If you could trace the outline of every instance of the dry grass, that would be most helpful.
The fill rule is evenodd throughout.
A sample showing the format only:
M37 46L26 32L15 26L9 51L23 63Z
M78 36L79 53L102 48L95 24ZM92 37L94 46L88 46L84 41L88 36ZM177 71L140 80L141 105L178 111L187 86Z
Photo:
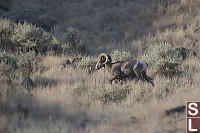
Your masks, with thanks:
M66 68L62 71L56 67L63 59L63 57L48 56L44 61L44 63L49 69L45 72L41 74L36 72L33 77L35 81L39 77L44 77L48 79L52 79L57 81L56 86L51 86L52 82L51 80L45 81L41 80L40 82L45 82L46 86L38 85L30 92L34 95L32 97L24 90L16 94L11 94L15 96L6 100L9 104L7 106L8 112L1 116L1 123L6 123L0 127L2 131L9 132L71 132L130 132L134 130L136 132L144 132L148 130L149 133L162 132L160 131L185 132L185 113L173 114L169 116L165 116L165 110L182 105L185 105L185 100L198 100L199 96L198 90L199 82L199 77L198 73L200 70L200 64L194 59L189 59L185 61L182 67L188 66L185 74L183 77L171 79L157 76L155 77L155 86L153 89L150 84L139 82L129 81L121 87L119 84L110 85L107 79L110 75L104 70L102 70L89 74L85 71L78 72L79 70L70 68ZM109 93L98 91L103 87L109 92L115 92L120 90L118 88L130 89L130 91L120 99L116 101L112 99L105 102L104 100L93 96L105 94L111 94ZM24 118L23 109L18 109L18 104L29 110L29 114L27 118ZM80 95L73 88L78 86L80 92L86 91L82 87L86 86L90 89ZM194 71L195 69L196 73L190 73ZM109 96L114 97L114 94ZM11 120L10 124L7 123Z
M165 111L174 107L184 105L187 100L199 100L200 95L199 91L200 69L200 64L199 59L190 58L182 62L181 68L184 73L178 77L169 78L154 74L152 69L148 70L148 75L154 78L155 86L153 89L148 83L129 81L125 84L121 86L117 83L110 85L107 79L111 76L107 71L103 69L89 73L85 70L68 67L61 70L59 64L66 59L74 58L70 56L49 56L44 57L43 64L48 69L41 73L37 72L30 76L36 84L31 91L32 96L17 82L12 83L7 79L0 79L0 90L4 92L0 99L0 133L57 133L76 132L85 133L120 132L159 133L184 133L186 126L185 113L177 113L166 116ZM99 52L111 52L115 49L128 51L133 56L141 58L146 48L150 45L165 41L176 47L187 47L199 52L199 40L200 36L199 27L200 19L199 10L200 2L197 0L172 0L160 2L156 0L151 0L147 2L144 0L137 0L133 1L129 0L120 1L92 0L86 0L82 1L76 0L69 0L65 2L61 0L56 1L52 0L43 0L39 7L37 0L33 2L32 0L25 1L19 0L14 1L10 0L7 2L14 2L7 8L16 10L22 8L30 10L36 7L38 11L47 11L47 13L54 16L61 23L61 27L65 28L66 23L79 31L81 36L82 43L86 45L91 59L96 58Z

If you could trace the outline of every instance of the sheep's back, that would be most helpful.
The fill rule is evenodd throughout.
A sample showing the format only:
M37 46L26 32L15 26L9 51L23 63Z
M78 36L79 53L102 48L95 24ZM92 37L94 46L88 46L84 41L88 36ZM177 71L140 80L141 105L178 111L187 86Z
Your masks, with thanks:
M137 60L133 60L133 61L123 63L121 67L121 71L126 75L132 75L134 73L133 69L137 62Z
M120 61L113 63L112 64L112 68L111 72L113 76L118 77L127 77L133 75L134 73L133 69L137 61L138 60L134 60L130 62Z
M118 77L122 75L123 74L121 70L121 65L122 67L123 62L116 62L112 64L111 74L116 77Z

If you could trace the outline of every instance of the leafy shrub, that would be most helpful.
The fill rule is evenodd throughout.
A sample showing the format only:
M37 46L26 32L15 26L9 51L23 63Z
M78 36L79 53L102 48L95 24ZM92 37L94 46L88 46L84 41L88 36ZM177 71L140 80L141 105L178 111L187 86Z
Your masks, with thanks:
M86 95L92 98L94 98L100 100L105 103L116 102L114 103L119 103L123 101L126 97L128 93L131 89L126 87L116 86L112 88L106 88L105 86L101 86L101 87L95 89L90 87L85 84L79 84L75 85L72 89L72 94L79 96L84 95Z
M45 69L43 65L42 64L42 58L39 56L35 56L35 53L33 52L28 52L26 53L21 54L17 57L18 61L18 64L23 75L26 76L28 75L29 76L33 73L39 71L41 71L42 73L43 69Z
M72 89L72 94L80 96L81 95L89 95L89 94L91 90L91 88L90 87L85 85L86 84L75 84L75 85Z
M2 25L0 28L0 32L2 36L1 40L1 44L0 48L4 49L5 51L12 52L26 52L33 51L37 53L41 53L44 54L48 52L48 51L52 51L55 53L59 53L63 52L68 53L79 53L84 51L83 45L80 45L80 36L79 36L77 31L71 28L67 29L67 32L63 35L63 39L59 39L60 34L57 35L53 33L45 31L44 29L35 25L33 25L27 22L19 23L12 22L11 20L7 19L0 19L0 25ZM59 40L56 38L58 36Z
M164 74L166 76L173 76L174 74L178 74L180 72L179 67L180 61L178 57L178 55L174 47L172 47L169 43L165 42L161 42L161 43L153 45L152 45L148 48L147 49L144 54L143 58L149 65L154 71L155 72L159 74Z
M0 25L1 40L1 44L0 46L1 48L6 50L7 49L11 49L12 46L10 38L11 38L14 28L13 24L10 20L6 19L0 19L0 23L1 27Z
M24 24L19 23L15 23L7 19L0 19L0 23L2 26L0 30L2 34L2 45L1 47L5 50L12 50L12 52L17 51L20 49L25 50L34 50L40 52L45 52L49 49L51 49L60 43L58 41L57 42L54 36L47 32L43 29L35 26L26 22L22 23Z
M34 52L29 52L15 56L4 52L0 52L0 73L5 75L10 78L18 77L21 72L22 76L29 76L33 73L37 71L41 71L42 73L43 69L45 69L43 65L42 64L42 58L39 56L35 56Z
M121 61L132 60L130 59L134 56L132 55L130 55L132 54L127 51L118 50L114 50L111 52L111 56L114 61Z
M105 88L103 85L101 88L97 88L93 94L95 97L95 98L100 100L104 102L105 103L115 102L118 103L122 102L126 97L128 93L130 90L130 88L128 88L124 87L124 88L120 86L116 86L111 89L112 88Z
M14 77L16 73L15 74L16 70L17 72L18 66L16 57L8 54L4 52L0 52L0 72L1 76L2 74L10 78Z
M62 30L62 28L58 26L55 26L52 32L53 32L54 36L56 36L57 39L61 42L61 46L64 50L64 52L75 53L83 53L84 51L84 47L81 42L81 37L78 30L74 29L75 28L70 27L65 30Z
M12 34L11 41L14 43L22 45L24 47L30 48L32 47L37 50L43 53L47 51L48 49L52 49L58 43L54 37L49 33L45 31L41 28L34 26L25 22L23 23L25 24L18 23L14 29L13 36Z
M76 67L79 69L85 70L89 72L93 72L96 64L97 63L97 59L93 57L89 56L87 57L83 57L81 61L78 63Z

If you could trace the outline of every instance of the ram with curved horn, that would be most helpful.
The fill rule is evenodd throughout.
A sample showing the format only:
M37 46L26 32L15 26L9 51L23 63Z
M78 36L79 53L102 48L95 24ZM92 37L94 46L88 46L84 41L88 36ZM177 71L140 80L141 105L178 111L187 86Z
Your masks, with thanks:
M122 80L128 78L128 77L135 78L137 77L150 83L151 83L153 87L154 85L153 79L148 76L146 74L148 66L146 62L142 60L133 60L129 62L123 61L119 61L112 63L112 59L109 55L105 53L101 53L98 58L98 61L95 67L96 70L98 70L104 67L108 72L112 74L113 77L110 80L111 85L112 83L112 81L116 79L120 80L121 85L122 84Z

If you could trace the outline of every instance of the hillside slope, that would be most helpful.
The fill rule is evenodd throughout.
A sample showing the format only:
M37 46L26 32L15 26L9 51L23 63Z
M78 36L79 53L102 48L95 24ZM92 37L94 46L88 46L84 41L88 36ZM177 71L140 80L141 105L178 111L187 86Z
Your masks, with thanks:
M169 0L165 1L159 0L149 0L148 2L144 0L121 0L123 1L111 0L56 0L58 1L50 0L36 1L28 0L20 0L11 1L13 0L5 1L4 6L11 10L29 10L43 12L55 18L60 23L59 26L63 30L70 26L78 30L81 35L83 44L87 46L90 51L97 51L110 50L116 48L130 50L137 53L139 48L161 41L166 41L176 46L182 46L196 49L199 45L199 6L200 2L197 0Z
M199 60L200 46L200 0L194 0L79 0L0 0L0 7L0 84L0 133L95 133L103 133L107 132L112 133L130 132L137 133L182 133L186 131L185 107L185 102L193 100L198 102L200 95L199 91L200 71L200 64ZM147 74L154 79L155 86L153 87L149 84L138 79L129 79L121 85L116 81L112 85L108 82L112 75L103 68L97 71L94 68L97 62L97 58L100 52L105 52L111 55L113 62L121 60L132 60L133 58L144 59L148 64L148 69Z

